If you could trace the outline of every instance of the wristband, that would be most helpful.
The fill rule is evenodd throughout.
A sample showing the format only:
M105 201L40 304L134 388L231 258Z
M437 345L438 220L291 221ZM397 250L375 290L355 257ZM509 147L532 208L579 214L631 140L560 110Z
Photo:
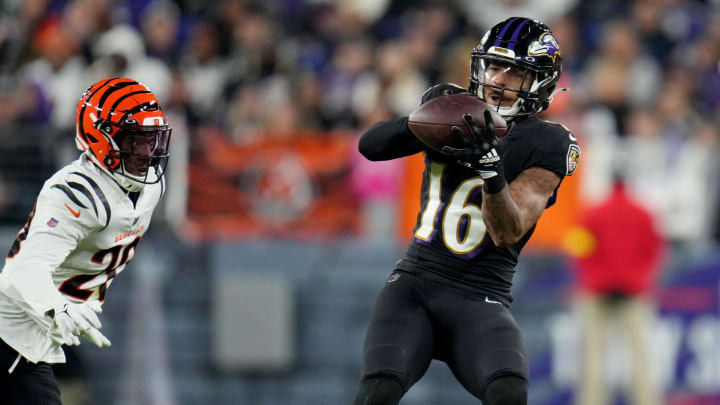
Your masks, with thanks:
M505 186L507 184L503 174L498 172L498 175L492 177L484 180L483 187L483 192L489 194L495 194L501 191Z

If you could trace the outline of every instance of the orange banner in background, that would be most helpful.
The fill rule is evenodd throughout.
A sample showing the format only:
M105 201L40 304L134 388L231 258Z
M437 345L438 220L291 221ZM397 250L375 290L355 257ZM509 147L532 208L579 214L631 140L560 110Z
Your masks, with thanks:
M403 244L408 243L412 236L412 230L416 223L420 209L420 197L422 182L422 178L425 165L425 154L419 153L405 158L406 163L404 179L402 183L404 186L400 194L398 222L398 240Z
M583 209L583 205L580 197L579 188L582 176L582 164L572 176L565 177L558 192L557 200L554 205L544 211L533 234L524 250L561 250L561 241L564 235L572 228L577 225Z
M253 236L272 236L302 239L356 234L360 218L357 206L347 186L350 169L350 150L354 146L348 133L325 133L310 131L298 131L291 134L267 134L261 141L241 146L230 144L219 132L208 130L197 134L203 139L204 150L190 166L190 186L188 212L190 236L199 239L229 239Z

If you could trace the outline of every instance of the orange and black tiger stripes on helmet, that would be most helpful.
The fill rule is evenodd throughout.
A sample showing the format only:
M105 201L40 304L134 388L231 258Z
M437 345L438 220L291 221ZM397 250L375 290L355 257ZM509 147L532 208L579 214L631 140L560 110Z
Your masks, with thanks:
M94 163L117 179L122 186L130 184L145 184L157 182L162 175L167 158L167 149L170 132L166 117L153 93L143 84L128 78L111 78L97 82L84 92L77 106L76 143L79 149L85 151ZM152 146L152 153L141 153L131 150L135 142L123 153L121 141L131 135L137 141L140 136L155 138L144 142ZM141 155L147 160L144 168L137 161ZM153 176L148 175L150 166L156 171ZM134 168L128 167L129 162L135 159ZM163 163L161 168L157 163Z

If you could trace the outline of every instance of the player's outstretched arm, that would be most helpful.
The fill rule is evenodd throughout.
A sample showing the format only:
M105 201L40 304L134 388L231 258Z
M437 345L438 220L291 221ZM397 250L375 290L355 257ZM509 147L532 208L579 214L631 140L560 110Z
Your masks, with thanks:
M496 246L506 246L518 242L525 234L539 219L548 201L561 180L557 174L549 170L538 167L532 167L523 171L517 178L512 181L508 187L503 187L499 192L492 194L484 192L482 206L483 219Z
M369 160L376 161L389 160L412 155L423 150L425 145L408 129L408 116L391 120L379 122L372 127L361 137L358 148L361 153ZM434 98L444 95L468 93L467 89L452 83L442 83L431 87L424 92L421 98L421 105Z
M401 117L393 120L383 121L376 124L363 134L359 142L358 148L361 154L369 160L374 161L390 160L415 154L423 150L423 145L408 128L408 117Z

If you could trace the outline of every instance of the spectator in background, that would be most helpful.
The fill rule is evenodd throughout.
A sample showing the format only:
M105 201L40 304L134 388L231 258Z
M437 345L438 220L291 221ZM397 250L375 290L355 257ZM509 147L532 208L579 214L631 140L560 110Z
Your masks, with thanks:
M258 11L249 11L245 13L240 13L231 21L223 21L225 30L231 37L229 61L230 66L228 79L232 81L249 82L260 80L275 73L278 65L278 52L277 47L282 44L282 28L270 16Z
M649 1L635 1L631 6L630 16L631 22L644 46L658 61L663 61L676 44L673 42L673 38L668 34L666 26L670 24L664 24L663 17L664 6L662 3Z
M626 134L626 121L629 107L649 105L656 98L661 75L657 62L649 56L640 42L633 26L622 20L607 22L603 27L602 41L599 50L589 62L587 69L588 85L590 91L593 108L607 111L613 116L615 125L609 129L614 133L621 135Z
M382 94L393 112L404 115L408 114L417 108L417 94L421 94L429 84L417 68L408 49L409 43L403 40L385 42L377 51L377 76L375 80L376 91ZM363 86L358 86L358 92L362 92Z
M528 15L542 21L554 22L555 19L562 16L573 8L580 1L576 0L502 0L487 2L472 0L459 0L460 7L464 8L468 17L479 27L489 27L497 21L517 15Z
M157 0L150 3L141 15L141 28L144 40L146 42L148 55L158 58L171 65L175 65L179 57L179 50L181 42L178 42L181 19L181 13L179 7L173 2L169 0Z
M235 96L228 105L228 111L226 119L228 126L227 135L229 140L238 145L247 145L259 140L264 113L262 93L258 86L248 85L242 87L236 91Z
M180 61L179 70L188 91L190 105L195 114L206 119L207 123L216 121L219 117L220 107L222 103L221 96L226 80L224 61L220 57L218 43L218 31L210 22L198 22L192 27L188 43Z
M109 0L71 0L62 11L63 24L71 34L75 40L82 44L83 48L88 50L93 44L99 36L108 31L116 24L120 23L117 17L122 13L118 9L115 3ZM52 11L50 13L52 19Z
M0 3L0 73L5 74L13 71L28 58L32 48L33 33L40 27L47 16L47 0L33 0L31 1L14 2L8 1Z
M372 67L373 58L372 45L368 40L362 38L345 40L338 44L331 62L322 74L325 78L325 86L326 92L323 98L322 107L332 124L337 127L353 127L357 125L353 107L353 99L356 92L367 84L369 71Z
M582 328L582 370L576 395L576 405L607 405L611 403L604 365L606 356L608 327L617 322L629 341L632 366L629 397L632 405L660 405L660 395L651 378L650 340L654 318L652 297L664 244L650 213L627 194L621 180L616 180L612 191L606 200L587 211L581 222L581 227L570 232L566 240L567 246L576 257L574 265L576 272L579 295L577 302Z
M23 66L23 82L35 89L37 96L33 108L37 108L43 106L43 100L47 100L49 115L48 120L54 127L64 129L72 128L74 124L74 106L77 100L77 94L66 90L70 88L83 88L90 84L86 76L87 72L86 63L78 53L80 44L68 29L67 25L57 20L50 20L38 30L33 40L34 47L39 57ZM47 122L36 114L39 122Z
M714 203L716 199L718 172L717 152L718 148L717 135L709 122L704 122L692 111L688 93L679 78L666 85L658 110L634 110L629 117L629 134L618 146L619 150L625 150L632 159L628 161L626 182L632 194L642 198L647 207L655 214L663 236L686 250L699 252L707 248L711 231ZM673 185L672 191L668 191L668 183Z
M172 74L167 65L159 59L148 57L143 39L139 32L131 25L119 24L101 35L93 45L93 54L96 58L90 67L91 77L98 80L104 77L132 77L151 88L161 101L167 100L170 91Z

